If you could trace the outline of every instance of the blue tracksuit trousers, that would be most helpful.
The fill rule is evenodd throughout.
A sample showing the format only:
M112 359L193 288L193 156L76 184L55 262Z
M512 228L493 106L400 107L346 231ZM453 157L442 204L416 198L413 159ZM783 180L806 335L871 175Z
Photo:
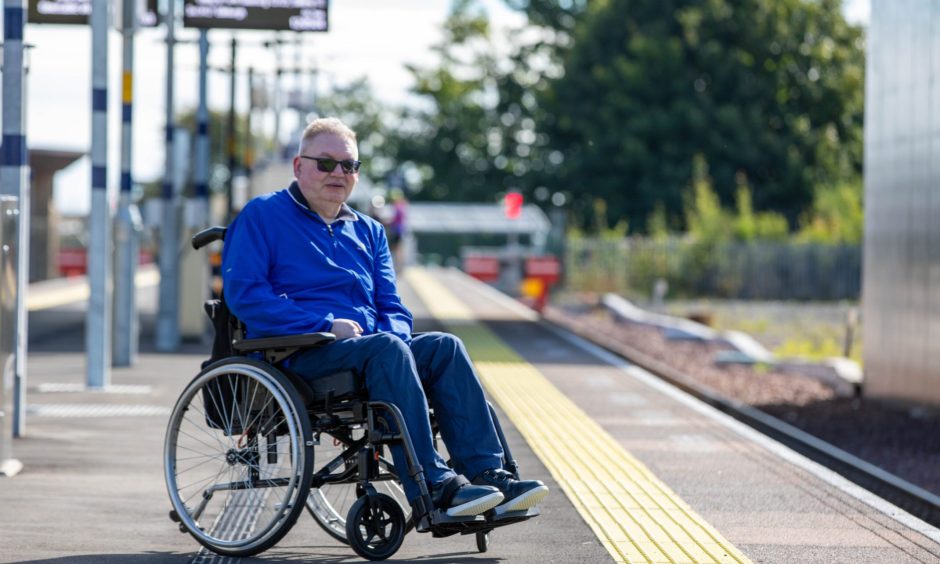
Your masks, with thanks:
M343 370L351 370L363 376L371 400L391 402L400 409L415 448L418 463L422 465L429 487L452 477L454 473L434 449L427 406L433 406L441 435L452 458L455 470L470 479L486 469L502 467L503 454L482 388L463 343L456 337L446 333L434 332L416 335L410 345L388 332L341 340L304 352L290 362L291 370L310 381ZM412 501L419 493L418 487L408 475L404 450L397 444L390 449L407 497Z

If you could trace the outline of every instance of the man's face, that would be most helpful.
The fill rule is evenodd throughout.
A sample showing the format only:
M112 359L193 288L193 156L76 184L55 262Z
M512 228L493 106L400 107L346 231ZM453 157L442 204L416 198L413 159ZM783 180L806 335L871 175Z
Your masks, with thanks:
M312 209L321 214L335 214L339 206L348 199L358 179L358 172L345 173L342 166L337 165L331 173L319 170L317 161L295 156L293 162L294 171L298 184ZM308 157L327 158L339 161L358 159L358 150L354 142L332 133L322 133L302 145L301 155Z

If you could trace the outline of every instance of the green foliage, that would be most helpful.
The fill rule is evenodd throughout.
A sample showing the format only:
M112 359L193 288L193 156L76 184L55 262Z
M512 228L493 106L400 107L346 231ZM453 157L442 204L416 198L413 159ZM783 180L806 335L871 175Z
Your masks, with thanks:
M837 329L829 331L820 331L810 334L800 334L789 338L773 350L774 354L782 358L799 358L819 361L834 357L841 357L845 351L844 335ZM850 351L850 358L859 364L863 365L861 342L856 342Z
M578 198L605 198L612 217L625 217L640 231L658 202L664 206L669 219L683 215L682 191L693 176L693 157L700 153L708 162L720 202L732 202L737 176L742 171L753 184L753 208L777 210L792 223L812 202L814 185L847 179L861 172L863 77L862 31L844 22L837 0L611 0L589 4L571 34L574 43L563 54L564 75L551 81L539 96L545 119L539 124L550 139L549 148L565 156L557 183L576 186L589 177L591 190L577 194ZM770 223L761 229L778 230L777 220L762 220ZM525 2L530 9L543 3Z
M701 156L696 156L695 161L692 191L687 197L685 212L686 223L689 233L696 242L710 246L722 241L729 239L731 234L728 230L730 215L721 206L707 173L707 168Z
M627 224L632 232L649 232L661 239L670 231L688 228L696 240L731 241L780 240L792 226L801 225L801 237L815 241L834 233L849 241L847 220L838 218L839 196L815 197L816 186L839 186L859 177L862 157L863 37L861 29L845 23L836 0L504 0L509 6L525 12L530 24L525 32L496 37L479 0L454 0L431 68L410 67L420 105L389 113L376 104L365 80L318 101L320 114L338 114L359 130L364 154L371 152L365 173L378 183L391 170L408 170L412 199L495 202L508 190L520 190L530 202L539 193L561 192L568 198L569 216L575 225L613 237Z
M438 67L429 69L410 68L416 83L414 93L428 102L419 109L405 109L400 121L402 126L395 135L395 157L400 162L412 162L428 171L421 183L412 187L417 200L496 201L503 192L514 187L516 166L522 166L508 157L515 148L513 138L525 125L518 123L519 111L518 106L510 107L496 95L496 81L501 76L494 57L488 18L471 0L457 1L444 27L444 38L434 49L440 61Z
M528 202L537 201L535 195L562 192L571 200L570 188L556 184L558 166L563 162L562 154L547 150L548 138L537 126L543 119L537 93L544 88L549 77L560 75L561 71L555 62L562 43L560 32L533 41L522 34L510 34L505 37L495 37L483 8L474 0L456 0L444 27L442 40L433 50L439 62L430 68L409 67L416 84L413 92L424 101L418 108L405 108L398 120L392 154L395 160L424 171L420 181L412 186L415 200L476 201L495 202L508 190L522 191ZM580 202L584 217L593 217L593 199Z
M505 0L507 5L515 9L524 11L533 24L546 27L561 32L569 32L574 29L578 18L585 12L588 4L587 0Z
M316 104L318 115L338 117L353 129L357 134L361 159L363 163L361 174L367 177L375 183L380 183L399 164L389 156L395 153L395 136L390 133L388 123L394 123L395 115L379 102L365 77L346 85L337 87L329 94L318 99Z
M661 202L656 202L653 212L647 220L647 229L649 237L654 240L659 241L665 240L669 235L669 225L665 209Z
M797 240L805 242L861 244L864 227L864 219L862 199L862 186L860 181L820 187L815 194L812 209L801 218L801 227L796 236Z
M782 215L771 212L754 212L751 193L743 173L737 175L736 212L724 209L713 187L704 158L697 154L693 159L693 184L686 196L685 218L688 229L688 241L675 249L681 268L663 270L662 265L654 264L657 274L669 280L678 288L694 287L699 280L711 280L714 287L723 295L736 295L744 285L741 273L746 272L746 266L737 262L747 259L732 251L734 244L746 244L764 241L783 241L788 238L789 232L787 221ZM647 267L646 262L640 262L641 267Z
M736 214L723 208L717 194L713 188L704 159L700 156L695 156L693 163L694 178L691 193L686 193L685 219L689 234L694 241L710 250L719 243L731 241L744 242L763 240L784 240L790 235L786 219L782 215L772 212L754 212L751 193L743 174L739 174L736 198Z
M739 241L771 240L782 241L789 237L789 229L787 221L782 215L772 212L755 213L753 209L751 193L742 173L736 197L737 214L733 222L734 240Z

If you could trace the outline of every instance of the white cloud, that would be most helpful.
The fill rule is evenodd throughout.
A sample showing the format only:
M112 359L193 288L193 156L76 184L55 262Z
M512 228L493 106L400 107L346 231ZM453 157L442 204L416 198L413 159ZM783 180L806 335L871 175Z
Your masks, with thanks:
M847 20L852 23L867 26L870 16L870 0L845 0L843 8L843 11Z

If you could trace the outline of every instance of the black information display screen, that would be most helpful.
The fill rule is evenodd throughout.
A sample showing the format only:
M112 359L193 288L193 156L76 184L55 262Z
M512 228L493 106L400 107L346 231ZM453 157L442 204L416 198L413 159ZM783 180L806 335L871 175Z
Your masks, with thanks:
M184 27L302 31L328 31L328 0L184 0Z
M91 0L29 0L27 21L31 23L87 24L89 15L91 11Z
M92 6L92 0L29 0L27 19L29 23L69 24L88 25ZM157 10L157 0L137 0L138 17L137 24L141 27L152 27L158 24Z

